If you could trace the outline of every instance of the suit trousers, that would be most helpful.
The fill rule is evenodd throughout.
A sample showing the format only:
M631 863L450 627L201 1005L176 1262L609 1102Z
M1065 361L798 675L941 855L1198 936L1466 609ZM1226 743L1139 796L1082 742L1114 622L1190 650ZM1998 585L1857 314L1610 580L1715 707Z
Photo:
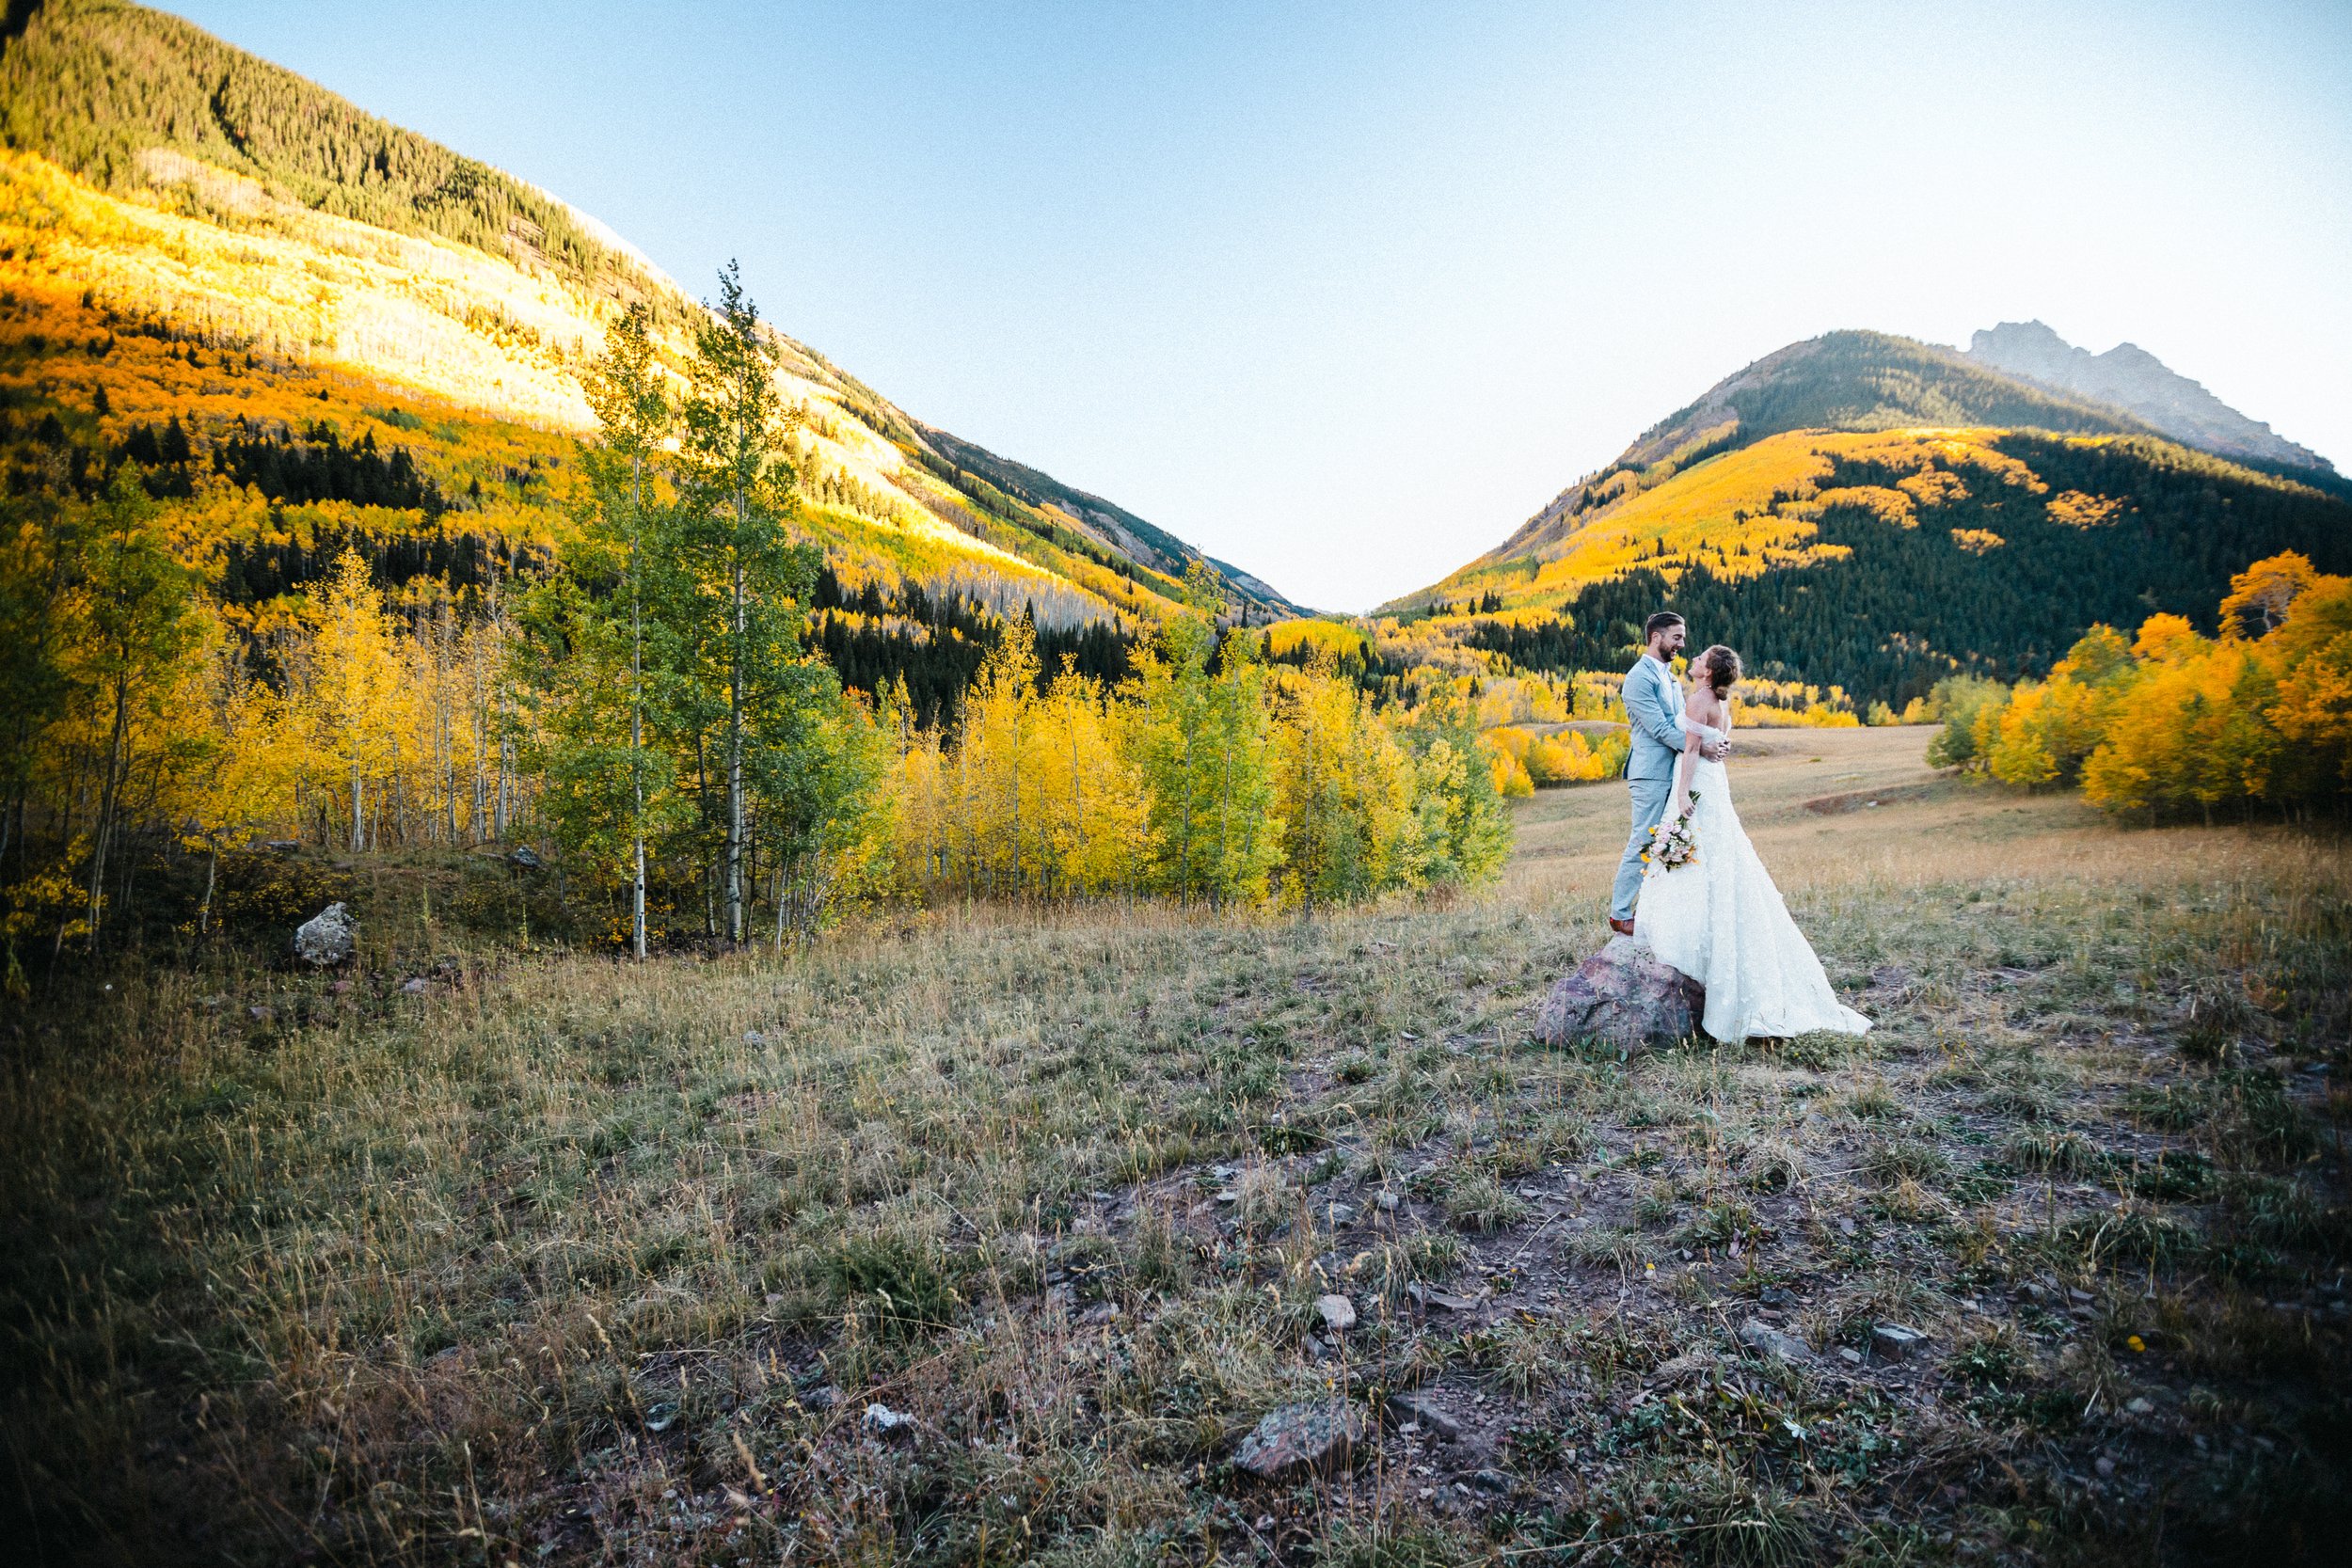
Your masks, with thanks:
M1642 857L1650 846L1650 830L1661 820L1672 792L1672 779L1628 779L1631 800L1631 832L1613 886L1612 917L1631 920L1645 868Z

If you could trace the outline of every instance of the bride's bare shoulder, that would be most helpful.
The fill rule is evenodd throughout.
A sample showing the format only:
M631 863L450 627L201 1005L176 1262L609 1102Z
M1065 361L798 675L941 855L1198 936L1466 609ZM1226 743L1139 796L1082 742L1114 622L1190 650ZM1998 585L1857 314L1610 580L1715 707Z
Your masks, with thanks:
M1685 709L1694 721L1713 728L1722 729L1727 727L1729 717L1726 705L1710 688L1702 683L1692 696Z

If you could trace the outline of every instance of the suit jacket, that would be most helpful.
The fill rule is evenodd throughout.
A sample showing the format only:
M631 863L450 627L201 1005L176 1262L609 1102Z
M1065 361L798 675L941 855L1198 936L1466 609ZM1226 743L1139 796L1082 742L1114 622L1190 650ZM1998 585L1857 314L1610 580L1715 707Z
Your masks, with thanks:
M1678 721L1684 707L1682 689L1667 665L1645 654L1623 679L1623 700L1629 722L1630 747L1626 774L1629 779L1671 780L1687 737Z

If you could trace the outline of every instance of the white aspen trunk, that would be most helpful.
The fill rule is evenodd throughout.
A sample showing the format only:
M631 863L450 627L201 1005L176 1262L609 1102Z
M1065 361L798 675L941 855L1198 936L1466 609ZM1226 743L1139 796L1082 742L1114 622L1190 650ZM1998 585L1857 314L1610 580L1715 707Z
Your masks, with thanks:
M725 895L728 941L740 944L744 936L742 864L744 818L742 697L745 627L742 573L739 552L731 569L731 601L734 644L730 657L730 673L727 777L728 809L725 847ZM743 519L739 492L738 503L739 542Z

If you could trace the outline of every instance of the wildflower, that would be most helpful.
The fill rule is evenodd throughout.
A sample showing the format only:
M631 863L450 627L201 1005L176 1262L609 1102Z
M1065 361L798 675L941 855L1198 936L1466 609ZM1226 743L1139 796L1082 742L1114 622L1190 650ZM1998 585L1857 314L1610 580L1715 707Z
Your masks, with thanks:
M2127 1348L2135 1354L2144 1354L2146 1347L2145 1343L2141 1337L2136 1334L2128 1337L2126 1341Z

